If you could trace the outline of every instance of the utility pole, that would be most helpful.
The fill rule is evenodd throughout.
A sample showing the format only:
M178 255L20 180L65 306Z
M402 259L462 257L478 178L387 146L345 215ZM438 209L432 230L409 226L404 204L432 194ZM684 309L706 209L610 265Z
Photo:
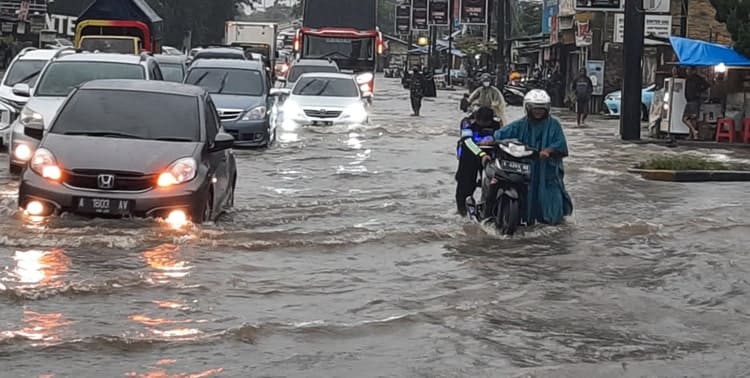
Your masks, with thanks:
M624 31L624 74L622 88L622 105L620 123L620 134L622 140L640 140L641 123L641 94L642 70L641 65L643 50L645 13L639 7L639 2L630 0L625 2Z
M688 10L688 6L689 0L681 0L680 26L680 34L683 38L687 37L687 32Z
M495 0L496 26L496 41L497 45L496 54L496 62L499 73L498 77L496 78L497 84L501 89L504 84L504 78L506 71L505 43L506 37L505 33L506 31L505 21L506 15L506 4L509 0Z
M454 10L454 0L448 0L448 17L449 23L448 46L448 67L447 84L449 88L452 88L452 80L451 73L453 69L453 53L452 55L453 47L454 19L453 8Z

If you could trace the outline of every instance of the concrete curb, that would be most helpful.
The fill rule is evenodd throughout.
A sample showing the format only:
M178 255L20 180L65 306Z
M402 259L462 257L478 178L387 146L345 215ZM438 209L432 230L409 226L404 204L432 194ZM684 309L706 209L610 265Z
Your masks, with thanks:
M674 170L654 170L635 168L628 168L628 172L641 175L644 179L657 181L680 182L750 182L750 171L696 170L672 171Z

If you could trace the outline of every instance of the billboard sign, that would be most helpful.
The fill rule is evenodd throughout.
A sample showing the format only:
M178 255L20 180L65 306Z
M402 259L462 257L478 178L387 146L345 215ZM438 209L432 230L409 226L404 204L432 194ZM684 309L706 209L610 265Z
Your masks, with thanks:
M624 0L575 0L575 9L579 11L621 11L623 4Z
M449 5L447 0L429 0L429 24L437 26L449 26Z
M411 7L407 4L402 5L395 5L395 26L394 30L399 34L403 35L408 34L410 29L411 17Z
M668 15L652 15L648 14L645 16L644 29L644 35L647 39L651 35L662 38L668 38L671 36L672 16ZM614 21L614 29L613 42L618 43L624 43L624 14L616 14Z
M472 25L488 25L488 0L461 0L461 14L460 16L461 24Z
M411 29L418 31L429 30L428 17L427 0L411 0Z

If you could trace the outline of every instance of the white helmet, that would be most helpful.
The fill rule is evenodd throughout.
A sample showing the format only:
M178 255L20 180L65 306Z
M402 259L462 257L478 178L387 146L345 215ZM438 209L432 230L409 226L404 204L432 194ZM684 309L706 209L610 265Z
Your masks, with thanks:
M537 109L541 108L545 109L548 116L551 110L551 98L545 90L535 89L530 91L525 95L524 100L524 108L528 117L530 114L531 109Z

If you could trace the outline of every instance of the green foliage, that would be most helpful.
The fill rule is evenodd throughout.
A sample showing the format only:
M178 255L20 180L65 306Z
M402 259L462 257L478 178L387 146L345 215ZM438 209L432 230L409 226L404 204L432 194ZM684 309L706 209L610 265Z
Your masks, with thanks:
M237 5L242 4L250 4L250 0L210 0L210 7L205 0L146 0L164 20L164 43L170 45L181 47L185 32L192 31L192 45L221 42L223 38L224 25L227 20L233 20L237 12Z
M734 48L739 52L746 56L750 56L750 1L746 0L711 0L712 4L717 10L716 18L719 22L725 22L735 44Z
M677 171L684 170L728 170L733 168L724 163L695 156L687 155L668 155L653 158L646 162L641 164L639 168L643 169L662 170L673 170Z
M486 43L482 37L474 36L462 36L457 38L456 39L456 47L468 55L473 56L477 54L494 54L498 46L494 43Z
M394 26L395 24L395 6L397 2L396 0L378 0L378 7L377 22L380 29L384 34L388 34L392 35L395 34Z

